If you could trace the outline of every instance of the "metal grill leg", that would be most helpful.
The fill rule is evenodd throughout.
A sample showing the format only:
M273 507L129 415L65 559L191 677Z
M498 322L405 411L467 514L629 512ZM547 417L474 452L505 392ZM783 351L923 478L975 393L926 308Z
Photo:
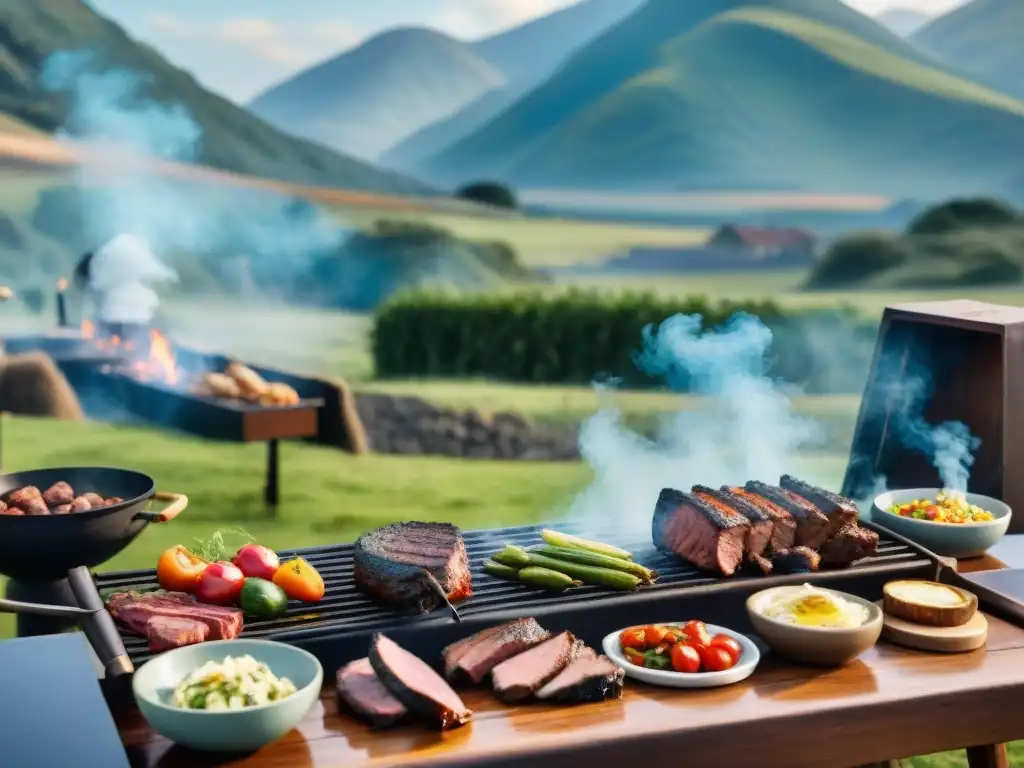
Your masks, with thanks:
M264 491L265 502L272 507L277 507L279 502L279 443L278 439L272 439L267 442L267 454L266 483Z

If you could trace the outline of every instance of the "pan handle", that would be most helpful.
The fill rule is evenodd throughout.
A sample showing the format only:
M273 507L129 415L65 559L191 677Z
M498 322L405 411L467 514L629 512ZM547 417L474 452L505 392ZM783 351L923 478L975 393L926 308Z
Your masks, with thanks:
M188 496L181 494L156 492L152 498L157 501L167 503L165 507L159 511L145 510L138 513L134 517L152 523L167 523L184 511L188 504Z
M75 607L30 603L5 599L0 599L0 613L28 614L73 619L79 619L96 614L96 610L86 609Z

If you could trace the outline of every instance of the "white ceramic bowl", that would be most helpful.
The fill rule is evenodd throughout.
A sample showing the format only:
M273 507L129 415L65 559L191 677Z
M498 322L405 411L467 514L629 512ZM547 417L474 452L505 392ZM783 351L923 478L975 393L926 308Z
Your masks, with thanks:
M982 555L1006 534L1013 514L1010 507L1000 500L978 494L966 493L967 501L993 514L995 520L961 524L944 523L899 516L887 511L892 505L905 503L918 499L935 499L941 488L916 488L883 493L875 498L872 513L872 521L926 548L938 555L954 558L968 558Z
M720 626L708 624L707 629L712 636L720 634L726 635L737 641L741 648L741 655L736 665L730 669L718 672L682 673L644 668L631 663L622 652L619 638L626 627L606 636L602 643L604 653L625 671L626 676L656 686L693 689L718 687L733 684L749 677L754 671L760 659L760 653L756 645L744 635ZM678 622L680 626L685 622Z

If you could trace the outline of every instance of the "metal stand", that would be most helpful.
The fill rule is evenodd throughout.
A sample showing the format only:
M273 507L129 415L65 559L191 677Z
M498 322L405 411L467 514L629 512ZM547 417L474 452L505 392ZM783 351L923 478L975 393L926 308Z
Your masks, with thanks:
M267 441L267 454L266 483L264 491L264 499L268 506L277 507L279 503L279 440L275 438Z
M7 599L28 603L35 603L48 605L74 607L78 605L68 580L48 582L20 581L12 579L7 582L6 593ZM17 637L27 637L56 634L69 630L76 625L75 621L59 617L18 613L16 617L16 627Z

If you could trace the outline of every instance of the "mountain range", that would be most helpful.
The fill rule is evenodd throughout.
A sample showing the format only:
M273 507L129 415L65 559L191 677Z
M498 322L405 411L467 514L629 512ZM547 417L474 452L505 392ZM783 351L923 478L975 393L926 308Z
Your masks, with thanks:
M925 26L934 18L930 15L915 9L898 7L889 9L874 17L876 21L902 37L909 37Z
M283 133L237 105L206 90L187 72L174 66L152 48L129 37L121 27L96 12L83 0L14 0L0 3L0 111L49 133L61 127L74 128L72 100L67 93L51 92L41 86L41 74L52 53L90 51L103 71L119 70L139 85L138 116L155 103L182 106L201 134L195 162L226 170L292 182L396 193L430 193L427 185L307 141ZM85 107L94 111L100 106L92 104Z

